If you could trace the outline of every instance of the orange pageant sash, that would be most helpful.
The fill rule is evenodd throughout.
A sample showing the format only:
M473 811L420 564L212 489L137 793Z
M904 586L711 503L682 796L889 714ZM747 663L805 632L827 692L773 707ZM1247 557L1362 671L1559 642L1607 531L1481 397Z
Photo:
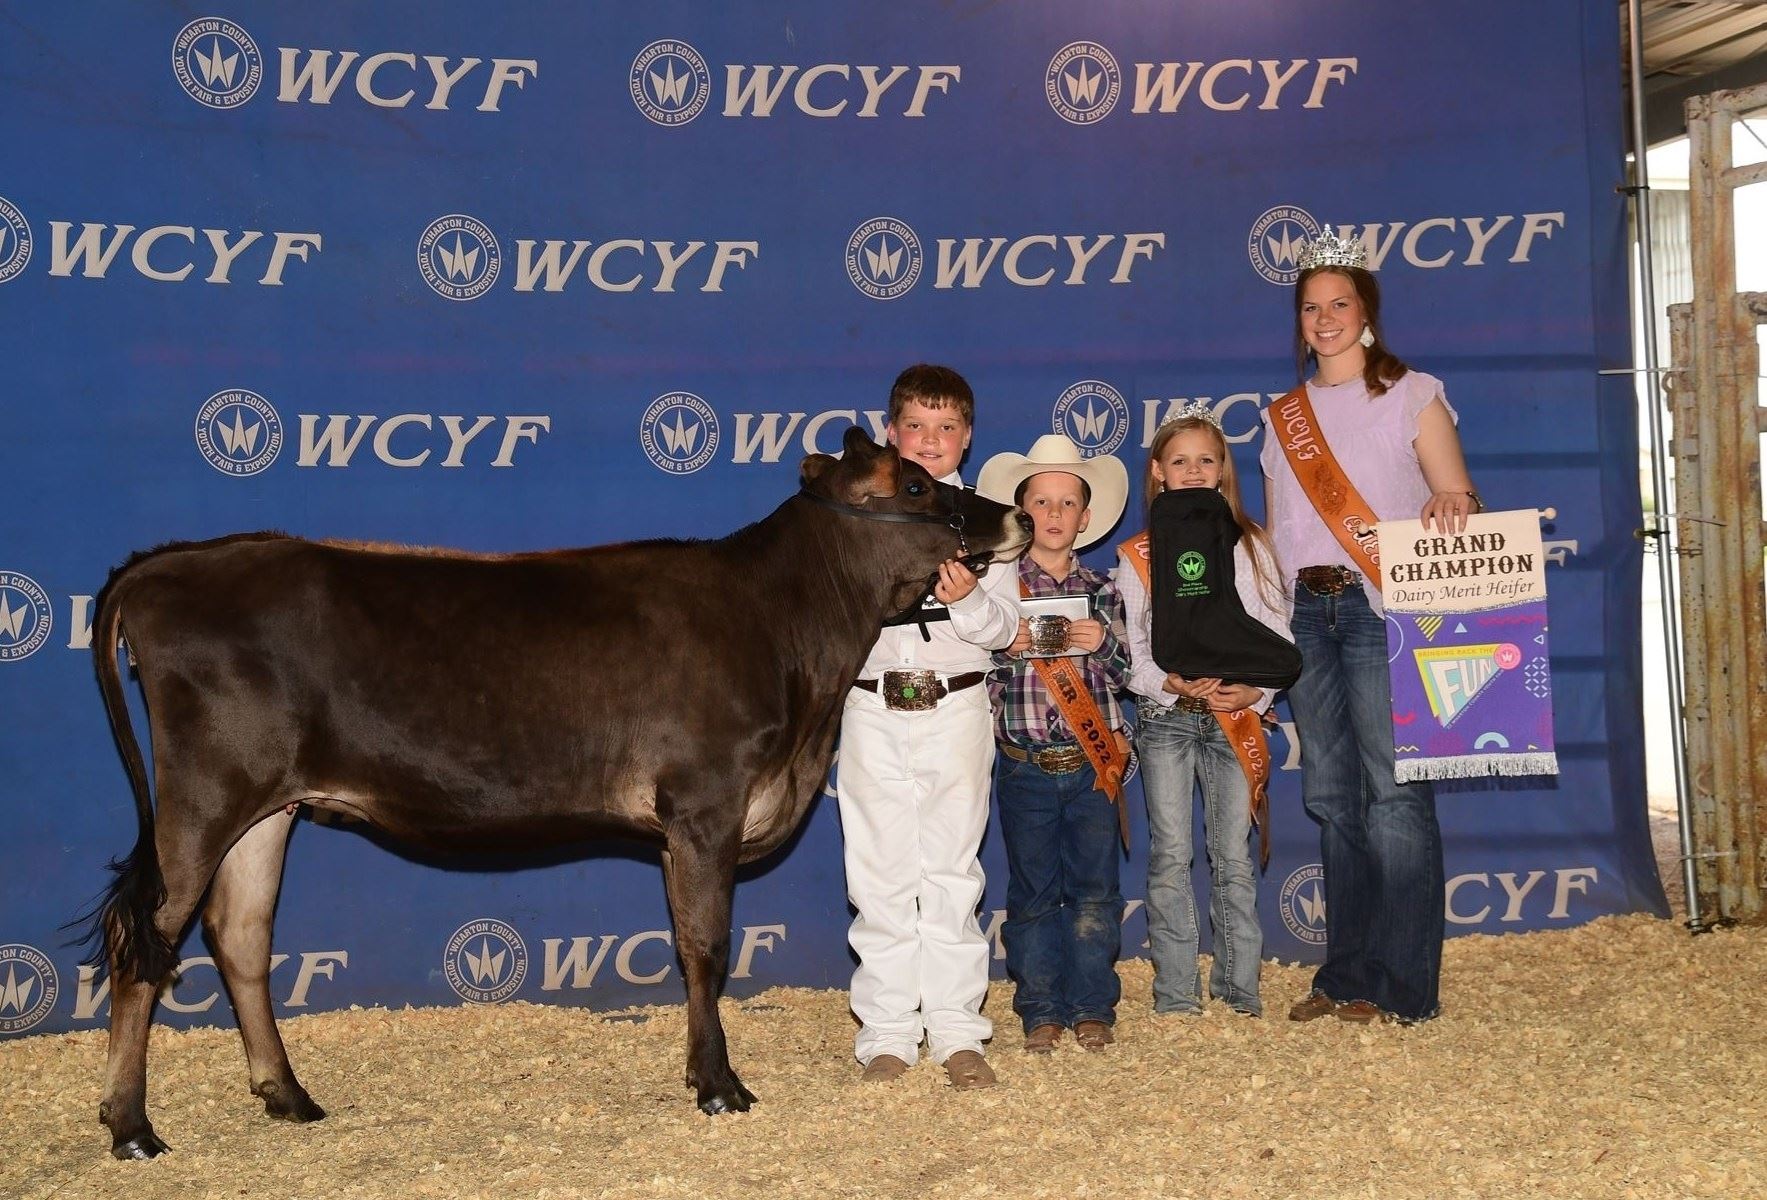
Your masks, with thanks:
M1270 755L1262 720L1249 708L1230 712L1212 710L1229 745L1233 748L1248 785L1251 818L1259 833L1260 868L1267 868L1270 850L1268 814L1268 786L1270 774ZM1148 594L1148 603L1152 605L1151 560L1151 539L1146 531L1120 544L1119 549L1135 568Z
M1126 848L1128 844L1127 808L1122 802L1122 782L1127 767L1128 757L1088 687L1085 675L1071 656L1051 658L1034 658L1029 661L1094 768L1098 782L1097 786L1118 809L1120 833ZM1021 580L1021 596L1026 593Z
M1319 432L1318 421L1303 384L1283 396L1273 405L1272 427L1290 467L1306 496L1333 535L1349 554L1360 571L1377 589L1381 584L1378 547L1374 526L1379 519L1355 488Z

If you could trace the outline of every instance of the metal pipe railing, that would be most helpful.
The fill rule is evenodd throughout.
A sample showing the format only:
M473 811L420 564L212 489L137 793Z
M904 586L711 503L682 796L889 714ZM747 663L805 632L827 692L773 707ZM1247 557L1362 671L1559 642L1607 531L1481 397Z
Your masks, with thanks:
M1629 0L1630 98L1633 157L1633 196L1641 304L1643 311L1641 334L1654 508L1649 535L1654 537L1661 598L1662 628L1672 728L1671 738L1680 854L1689 928L1699 932L1704 928L1695 871L1695 853L1685 725L1684 668L1674 563L1676 538L1668 473L1656 329L1657 318L1651 238L1652 230L1643 93L1643 23L1640 0Z

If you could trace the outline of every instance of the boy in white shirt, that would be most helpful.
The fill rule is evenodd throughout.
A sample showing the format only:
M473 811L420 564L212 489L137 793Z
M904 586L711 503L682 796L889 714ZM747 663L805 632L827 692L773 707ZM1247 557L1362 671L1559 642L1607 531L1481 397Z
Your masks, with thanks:
M857 912L848 939L859 959L850 990L850 1006L861 1024L854 1048L866 1081L895 1080L915 1062L924 1036L930 1056L944 1066L953 1088L990 1087L996 1080L981 1051L993 1028L981 1010L988 986L990 948L976 917L985 878L978 857L987 816L994 753L990 701L984 682L993 650L1009 646L1018 630L1017 573L997 566L979 578L958 560L942 563L926 622L884 628L844 705L838 785L849 901ZM974 404L970 385L950 368L921 364L903 370L891 390L887 437L904 459L917 462L941 482L962 485L957 471L971 440Z

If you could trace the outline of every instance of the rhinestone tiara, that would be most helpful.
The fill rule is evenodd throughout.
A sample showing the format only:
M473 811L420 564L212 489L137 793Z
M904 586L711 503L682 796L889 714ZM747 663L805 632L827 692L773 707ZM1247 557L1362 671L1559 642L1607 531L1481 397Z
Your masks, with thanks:
M1156 433L1180 421L1193 420L1200 420L1212 426L1219 432L1222 428L1221 422L1207 400L1197 398L1170 415L1162 422Z
M1298 269L1306 270L1318 267L1335 266L1366 269L1367 248L1360 240L1351 240L1339 237L1334 228L1327 223L1318 237L1303 245L1297 257Z

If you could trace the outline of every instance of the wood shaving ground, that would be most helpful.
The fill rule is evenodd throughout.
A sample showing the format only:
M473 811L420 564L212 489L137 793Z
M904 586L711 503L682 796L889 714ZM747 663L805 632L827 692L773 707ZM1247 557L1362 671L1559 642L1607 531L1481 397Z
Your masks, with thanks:
M151 1163L116 1163L95 1117L105 1056L102 1031L0 1042L0 1195L34 1200L235 1198L584 1197L1286 1197L1469 1200L1767 1196L1767 1029L1767 930L1733 928L1694 938L1675 922L1627 916L1554 933L1452 939L1445 950L1442 1018L1417 1028L1286 1021L1285 1008L1308 988L1309 970L1266 963L1262 984L1269 1018L1249 1020L1213 1004L1201 1018L1155 1017L1148 962L1125 962L1117 1045L1093 1055L1066 1041L1051 1058L1024 1056L1007 984L990 991L998 1088L955 1094L929 1062L890 1085L859 1085L844 992L785 988L722 1005L737 1071L762 1101L748 1114L706 1118L682 1086L684 1011L670 1006L610 1014L544 1006L340 1011L281 1023L298 1075L331 1117L308 1127L269 1121L247 1091L243 1054L232 1030L154 1031L150 1057L150 1115L175 1152Z

